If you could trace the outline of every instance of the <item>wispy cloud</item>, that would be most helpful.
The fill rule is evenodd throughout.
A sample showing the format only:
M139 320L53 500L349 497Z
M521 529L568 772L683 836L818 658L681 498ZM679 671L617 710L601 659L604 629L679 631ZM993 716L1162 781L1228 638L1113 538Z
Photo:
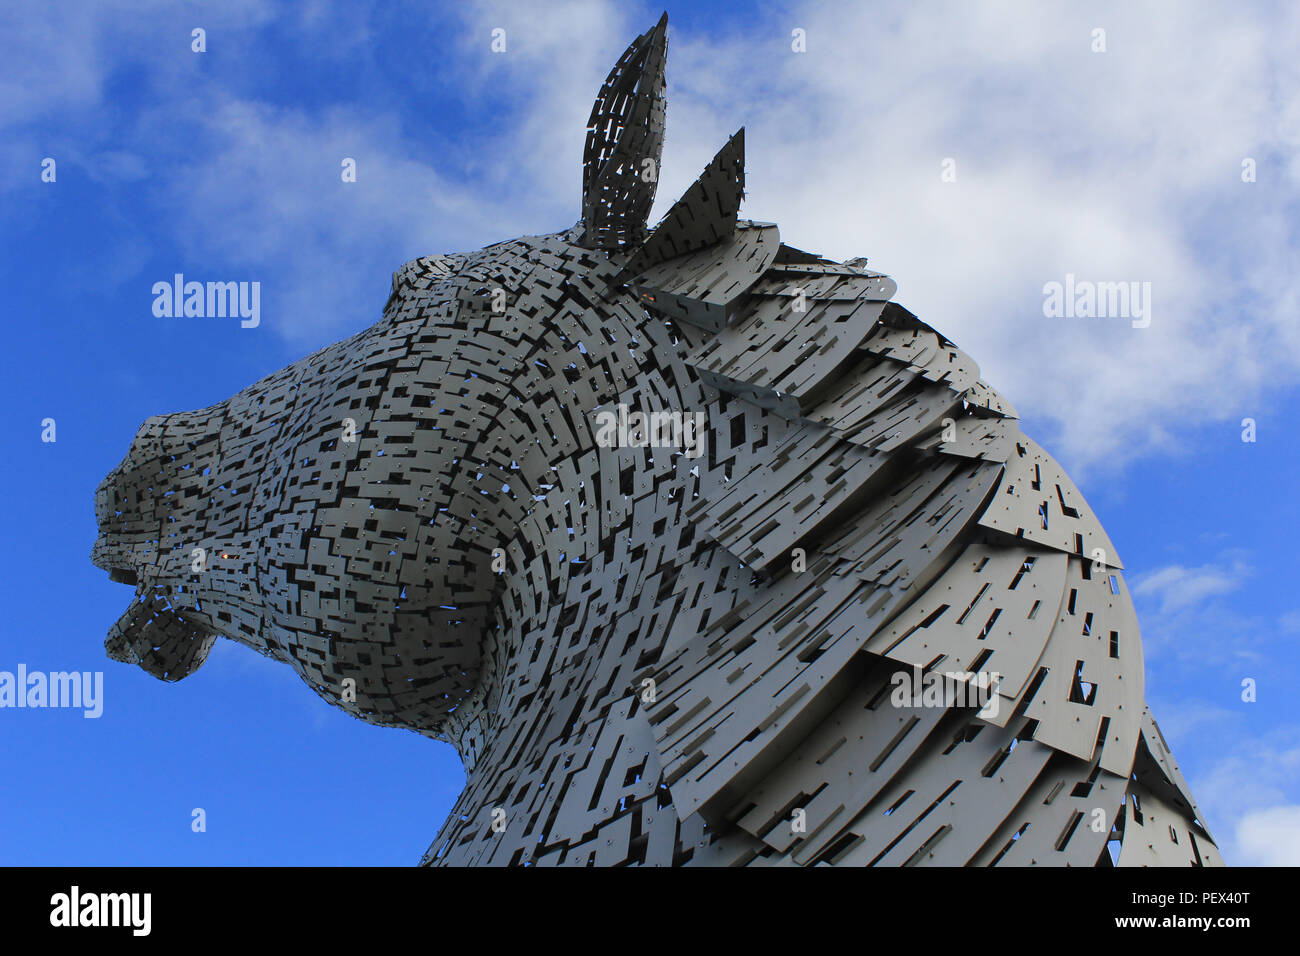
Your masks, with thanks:
M1174 447L1196 426L1245 416L1300 372L1300 301L1292 275L1300 237L1300 62L1283 38L1300 34L1300 10L1291 5L1252 5L1226 19L1217 5L1185 3L1174 18L1153 7L895 3L852 8L789 4L728 21L726 34L671 33L669 133L657 213L664 211L736 126L748 126L749 216L780 222L786 241L839 257L865 255L900 281L900 300L963 346L1022 410L1050 426L1045 438L1071 468L1116 468L1136 456ZM559 9L487 2L455 10L447 43L461 69L449 94L500 110L468 143L449 130L445 155L432 155L394 107L272 106L246 91L196 93L193 84L165 82L193 66L156 56L143 62L120 13L58 31L47 10L9 15L13 49L29 48L0 90L0 126L11 127L101 105L107 80L125 64L156 74L150 107L121 121L146 131L157 153L148 169L179 244L192 258L217 257L276 272L281 336L311 347L370 323L382 303L387 273L415 254L470 248L517 233L560 230L576 219L583 125L597 86L619 51L658 11L578 2ZM1070 273L1084 279L1152 282L1152 325L1136 330L1125 319L1049 319L1042 316L1043 286ZM331 31L326 6L233 5L217 14L232 29L281 18L342 64L369 56ZM130 151L95 150L96 161L137 176L143 159ZM205 95L197 125L167 123L175 104ZM359 152L356 189L337 189L338 161ZM490 52L490 31L507 30L507 53ZM1258 182L1240 181L1245 158L1257 162ZM794 28L806 30L807 53L790 49ZM1106 52L1092 52L1092 30L1106 29ZM956 182L941 181L943 160L955 160Z
M1133 594L1153 598L1160 602L1159 611L1162 615L1183 610L1213 597L1230 593L1238 589L1250 573L1250 568L1240 554L1228 554L1221 561L1190 568L1180 565L1169 565L1138 576L1133 586Z
M1300 865L1300 808L1294 803L1300 790L1300 726L1277 727L1259 738L1243 737L1237 740L1229 753L1217 762L1207 773L1195 776L1190 781L1199 804L1207 819L1228 863L1235 865Z
M1220 693L1230 694L1234 705L1246 679L1275 696L1296 671L1293 636L1286 626L1291 615L1276 616L1267 609L1273 596L1259 591L1268 587L1267 582L1252 583L1256 573L1248 553L1234 549L1219 553L1213 560L1198 566L1171 565L1133 575L1131 587L1141 626L1143 648L1149 670L1154 668L1162 682L1197 675L1199 684L1209 677Z
M839 256L864 254L900 281L899 299L962 345L1024 411L1053 420L1054 443L1068 463L1112 468L1140 453L1173 447L1190 428L1257 406L1271 385L1293 382L1300 362L1296 288L1284 263L1297 255L1296 212L1300 195L1300 68L1277 38L1300 30L1296 9L1255 8L1228 24L1213 5L1184 5L1175 19L1152 7L1094 5L1085 10L1045 5L981 3L792 9L723 44L762 64L711 103L713 115L742 116L749 127L752 215L778 221L788 241ZM1069 273L1088 279L1150 281L1154 306L1151 327L1138 330L1122 319L1046 319L1041 287ZM717 41L700 39L691 65L708 71L744 58L712 55ZM808 53L796 54L777 44L796 25L807 30ZM1257 161L1259 182L1242 183L1240 165L1247 156ZM1098 25L1107 29L1107 52L1092 53L1089 39ZM943 160L955 160L956 182L941 182Z
M1248 812L1237 824L1235 839L1240 856L1237 861L1239 865L1262 866L1300 866L1300 805L1284 805Z

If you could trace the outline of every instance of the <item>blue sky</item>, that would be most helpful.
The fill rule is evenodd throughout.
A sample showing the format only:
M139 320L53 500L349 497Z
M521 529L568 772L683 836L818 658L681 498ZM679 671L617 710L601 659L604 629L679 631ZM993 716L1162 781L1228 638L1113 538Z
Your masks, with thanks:
M0 710L0 737L11 772L0 776L0 862L67 864L413 864L432 838L464 779L451 747L358 722L320 700L288 669L224 640L195 676L171 686L104 657L102 639L131 596L87 560L94 533L93 492L147 416L208 405L379 318L392 271L410 258L565 228L577 218L583 129L592 98L613 60L662 10L642 4L575 4L229 3L209 5L7 3L0 15L0 272L6 335L3 583L0 669L104 671L104 716L90 720L71 710ZM1148 697L1229 863L1300 863L1300 682L1295 419L1300 389L1300 64L1300 11L1284 4L1142 6L918 2L852 7L812 4L670 4L668 134L656 218L738 126L747 126L748 217L780 223L786 242L839 258L864 256L899 282L898 300L961 345L1020 410L1025 428L1064 464L1102 518L1125 563L1143 627ZM1065 276L1152 282L1153 321L1044 318L1042 286ZM263 321L155 318L151 286L179 272L201 280L260 281ZM340 181L342 158L357 159L357 183ZM207 832L191 832L193 808L207 811ZM44 418L56 419L57 442L40 441ZM205 28L207 52L191 51L193 28ZM506 52L491 52L492 29L506 30ZM1256 420L1257 441L1242 442L1242 418ZM56 182L41 182L44 158L56 160ZM807 53L791 50L792 30L805 30ZM1240 699L1245 678L1257 681L1257 701ZM1255 160L1256 181L1241 181L1245 158Z

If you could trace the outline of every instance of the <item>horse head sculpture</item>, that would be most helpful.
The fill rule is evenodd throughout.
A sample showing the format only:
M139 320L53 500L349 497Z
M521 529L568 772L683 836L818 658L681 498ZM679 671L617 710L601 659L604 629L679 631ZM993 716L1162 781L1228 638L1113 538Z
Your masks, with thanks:
M842 264L781 243L776 225L738 219L744 184L744 132L736 132L655 228L648 228L664 134L667 16L629 46L600 90L587 128L580 221L565 232L502 242L474 253L420 257L399 269L380 322L205 409L150 418L95 495L99 532L91 560L137 592L105 643L109 655L171 682L195 671L220 635L289 664L320 696L362 719L451 742L466 762L467 787L424 859L427 864L1081 864L1140 863L1217 864L1214 844L1144 702L1141 640L1117 553L1084 499L1053 459L1020 431L1015 411L953 343L892 301L896 285L857 259Z

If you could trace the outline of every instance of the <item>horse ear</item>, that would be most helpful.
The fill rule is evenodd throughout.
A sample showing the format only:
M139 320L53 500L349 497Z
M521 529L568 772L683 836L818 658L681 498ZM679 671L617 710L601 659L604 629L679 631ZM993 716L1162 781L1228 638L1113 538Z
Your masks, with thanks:
M731 237L736 231L739 208L744 194L744 130L743 126L720 150L695 182L673 206L627 262L614 281L620 282L656 264L706 247Z
M666 11L655 26L630 45L608 76L597 97L588 122L584 157L582 213L585 230L580 244L613 252L639 243L644 239L646 224L656 191L664 136L666 44L667 16Z

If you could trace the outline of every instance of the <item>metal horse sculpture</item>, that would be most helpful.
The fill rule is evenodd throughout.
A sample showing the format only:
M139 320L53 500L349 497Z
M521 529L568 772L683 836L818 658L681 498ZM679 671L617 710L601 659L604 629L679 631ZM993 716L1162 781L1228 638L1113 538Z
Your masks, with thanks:
M776 225L737 219L744 183L743 130L732 137L657 226L647 229L664 133L666 18L630 45L599 92L587 130L580 222L563 233L506 241L470 254L421 257L398 270L380 322L203 410L150 418L98 492L94 562L137 593L106 641L107 653L171 682L194 671L221 634L289 664L324 698L362 719L450 742L464 759L468 785L423 860L434 864L705 865L1208 865L1221 859L1144 701L1142 642L1118 554L1078 490L1044 450L1020 432L1015 411L956 346L892 300L895 283L856 260L840 264L781 243Z

